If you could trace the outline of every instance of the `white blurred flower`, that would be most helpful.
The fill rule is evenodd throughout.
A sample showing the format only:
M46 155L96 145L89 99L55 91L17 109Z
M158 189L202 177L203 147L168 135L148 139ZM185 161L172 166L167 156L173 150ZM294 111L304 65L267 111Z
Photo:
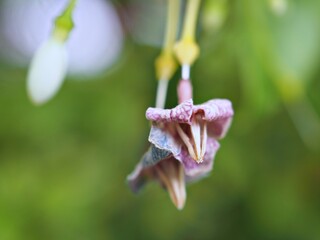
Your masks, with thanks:
M118 59L121 53L123 45L123 32L119 17L115 9L110 0L77 0L76 9L73 14L73 18L75 26L66 44L69 60L68 74L76 76L74 79L89 79L93 76L100 74L111 68ZM24 67L28 66L31 59L38 48L45 41L52 32L54 20L63 10L70 0L0 0L0 58L12 64Z
M44 42L36 52L31 62L28 75L27 82L27 88L28 94L32 101L34 103L38 105L43 104L52 98L57 92L60 88L66 75L68 63L68 57L66 49L65 43L53 37L51 37L48 41Z

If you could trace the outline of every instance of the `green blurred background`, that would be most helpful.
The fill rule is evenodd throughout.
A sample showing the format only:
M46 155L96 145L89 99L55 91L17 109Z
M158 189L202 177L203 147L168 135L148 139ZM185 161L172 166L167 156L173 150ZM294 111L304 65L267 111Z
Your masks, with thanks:
M160 49L137 43L128 36L119 62L108 72L89 81L77 81L73 78L68 78L58 95L46 105L38 108L32 105L26 95L25 82L27 70L0 63L0 239L223 239L284 239L293 240L320 239L320 143L319 139L320 91L320 4L318 0L287 0L287 10L281 14L270 6L270 2L261 0L213 1L206 0L202 6L198 36L202 52L191 73L194 84L194 102L199 103L212 98L227 98L233 101L235 112L234 122L226 138L221 141L221 147L216 157L214 170L210 176L197 183L187 186L187 203L183 211L177 211L169 199L168 194L155 183L148 184L138 196L131 193L125 180L148 146L147 138L150 125L144 115L146 109L154 104L156 85L153 62ZM178 72L170 84L167 108L176 105L175 89L179 76ZM212 14L218 14L222 20L222 26L210 21ZM134 5L136 1L117 1L115 6L123 8L129 3Z

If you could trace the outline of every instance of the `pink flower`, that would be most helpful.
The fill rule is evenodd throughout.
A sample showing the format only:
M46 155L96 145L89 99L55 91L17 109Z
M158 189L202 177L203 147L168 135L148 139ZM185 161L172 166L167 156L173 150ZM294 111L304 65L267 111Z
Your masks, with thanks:
M152 121L152 126L149 137L149 141L152 145L136 167L134 171L128 177L129 184L133 191L138 191L148 178L158 180L168 191L173 202L178 209L182 209L186 200L185 183L197 180L205 176L212 170L214 157L219 147L218 140L224 137L231 123L233 115L232 103L228 100L219 99L211 100L201 105L193 105L192 98L183 102L173 109L169 109L149 108L146 113L147 119Z
M207 144L215 141L217 146L218 144L216 140L224 137L231 123L233 112L231 101L220 99L211 100L203 104L197 105L193 105L192 99L185 101L173 109L167 109L149 108L146 113L146 118L154 123L149 137L149 141L161 149L165 149L163 143L156 138L154 132L159 128L168 133L172 137L180 152L186 150L188 151L190 157L198 163L202 162L207 151ZM174 154L176 158L181 160L177 154Z

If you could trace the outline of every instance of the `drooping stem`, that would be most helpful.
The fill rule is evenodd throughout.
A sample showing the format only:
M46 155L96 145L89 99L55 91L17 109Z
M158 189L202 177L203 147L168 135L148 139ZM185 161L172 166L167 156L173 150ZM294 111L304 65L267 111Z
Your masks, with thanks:
M157 88L156 103L156 107L159 108L164 108L165 106L166 97L167 93L168 85L168 80L160 80L159 79Z
M70 0L69 3L64 10L61 15L56 18L55 21L55 27L53 32L53 36L61 41L65 41L68 38L71 31L74 27L73 17L72 17L77 0Z
M182 65L182 72L181 76L182 74L182 79L187 80L191 79L190 78L190 65L184 64L186 65Z
M188 0L188 3L185 17L184 21L184 25L182 35L182 40L190 40L194 41L195 37L195 32L196 26L199 10L201 0Z
M188 79L181 79L178 84L177 88L177 92L179 104L185 101L189 100L193 98L193 90L191 81L187 78Z
M168 52L172 53L174 44L176 39L178 25L179 15L180 4L180 0L168 0L167 22L166 25L166 32L164 41L163 46L163 52Z
M199 53L199 48L195 40L195 36L197 20L200 7L201 0L188 0L188 3L186 13L184 20L183 30L181 39L177 42L174 48L175 53L177 58L179 62L185 69L191 66L198 57ZM188 73L187 75L183 74L183 79L189 78Z
M176 70L177 66L173 53L173 48L176 38L179 16L180 0L168 0L167 20L166 27L166 31L162 50L160 56L156 59L155 63L157 79L159 80L158 85L156 101L156 107L160 108L164 108L167 92L168 82L172 77Z

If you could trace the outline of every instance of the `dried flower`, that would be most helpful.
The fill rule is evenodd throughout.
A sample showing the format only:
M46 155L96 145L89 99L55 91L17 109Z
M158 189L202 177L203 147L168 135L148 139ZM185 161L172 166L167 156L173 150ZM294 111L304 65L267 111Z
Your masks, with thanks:
M150 134L149 141L161 148L163 147L154 141L152 136L153 129L160 128L167 132L169 132L171 137L174 138L176 143L188 150L190 157L198 163L202 162L207 148L207 139L218 139L223 138L229 127L233 116L233 111L231 103L229 100L218 99L212 100L200 105L193 105L192 98L171 109L149 108L146 113L147 119L152 121L155 125L152 129Z
M128 175L128 181L131 188L134 192L138 191L148 179L158 180L162 186L167 189L172 200L178 209L182 209L186 200L185 187L185 182L195 181L205 176L212 170L214 157L219 147L218 139L224 137L230 125L233 114L232 104L229 100L218 99L212 100L200 105L193 105L192 98L183 102L176 107L172 109L149 108L146 113L147 119L153 122L149 137L149 141L152 145L136 167L132 174Z

